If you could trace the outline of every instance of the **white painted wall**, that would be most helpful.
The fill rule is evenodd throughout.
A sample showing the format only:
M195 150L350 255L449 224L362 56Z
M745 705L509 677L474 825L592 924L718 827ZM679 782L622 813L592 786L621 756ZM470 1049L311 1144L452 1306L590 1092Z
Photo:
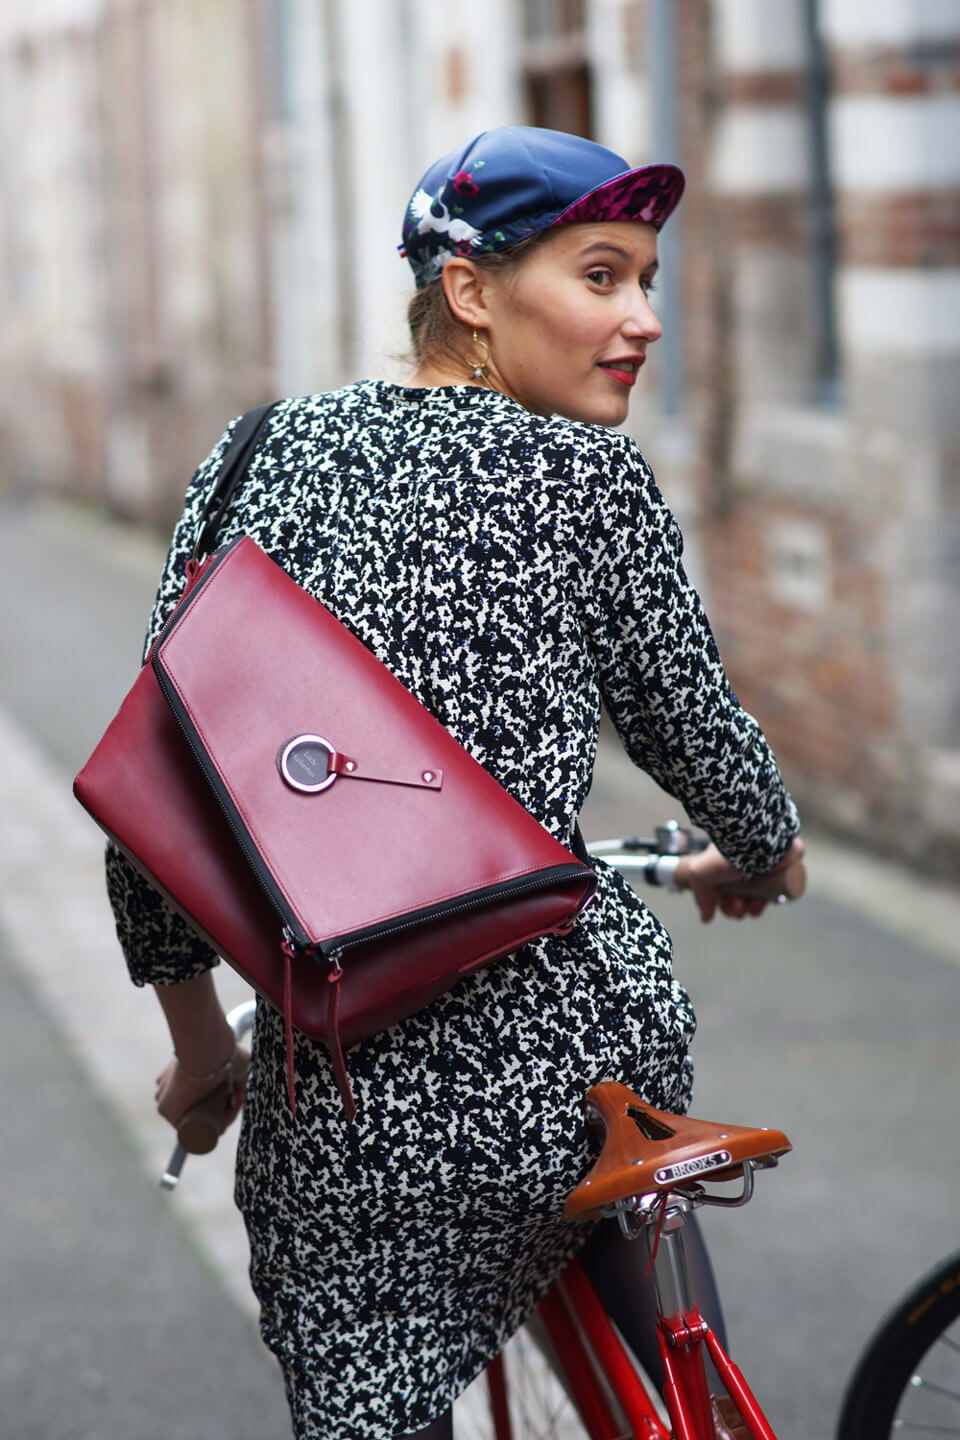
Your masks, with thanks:
M946 356L960 354L960 268L929 270L847 266L838 275L838 304L844 346L852 352L886 352L917 357Z
M412 0L412 49L407 61L412 75L410 108L415 172L409 178L408 196L422 172L444 153L462 145L484 130L522 122L521 97L516 66L520 34L520 7L509 0L485 0L482 6L463 0ZM462 98L454 102L447 94L447 69L451 53L456 52L462 62L465 86Z
M101 232L95 135L90 124L96 99L92 47L51 28L43 37L42 64L23 65L8 34L0 43L0 137L4 158L0 189L0 250L10 268L0 292L0 332L5 347L21 342L60 371L86 371L100 362L100 289L97 260Z
M95 24L103 12L107 0L2 0L0 7L0 46L14 39L40 38L70 28L87 30Z
M343 11L346 74L350 84L351 163L357 182L354 196L356 260L364 281L356 298L355 372L362 375L403 373L391 357L409 346L404 313L413 288L411 271L397 253L406 206L424 170L443 154L462 145L483 130L522 120L516 69L517 8L507 0L489 0L480 8L466 0L357 0ZM461 96L451 96L448 82L450 57L455 50L462 65L464 87Z
M899 45L912 42L944 39L960 35L960 5L957 0L821 0L822 27L828 43L845 47L877 45ZM728 0L735 5L738 0Z
M397 253L403 209L412 187L409 178L411 162L407 116L407 61L410 37L405 29L407 7L394 0L359 0L339 7L343 49L340 61L347 85L348 129L347 163L353 184L349 233L356 281L354 294L347 298L352 311L351 379L382 371L381 349L395 319L396 297L402 265Z
M286 394L307 393L334 385L342 375L342 357L338 353L335 244L335 196L332 172L328 44L320 7L311 0L288 0L287 56L283 69L286 87L267 149L271 214L271 274L273 345L278 390Z
M660 158L654 154L650 107L650 89L645 72L626 51L625 11L627 0L595 0L588 8L588 53L596 80L593 95L595 137L599 142L623 157L633 166L651 163Z
M834 180L840 187L852 190L917 190L948 187L960 183L960 94L933 94L921 96L896 97L876 96L839 96L830 105L829 126Z
M801 0L714 0L713 14L719 59L725 70L736 72L794 70L803 62L805 47L802 21Z
M792 192L809 184L809 143L806 120L802 112L793 105L744 105L730 105L721 115L711 167L713 181L721 192L743 194Z

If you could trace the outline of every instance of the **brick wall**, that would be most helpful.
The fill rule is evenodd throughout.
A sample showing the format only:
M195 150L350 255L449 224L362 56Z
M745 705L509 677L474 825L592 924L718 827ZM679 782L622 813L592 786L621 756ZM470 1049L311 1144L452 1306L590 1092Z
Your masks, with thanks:
M681 0L676 8L684 121L682 158L690 180L684 224L688 409L694 437L692 462L680 471L665 469L666 489L693 490L699 577L734 687L769 733L794 790L814 816L874 843L952 866L960 853L960 797L951 756L960 754L959 649L954 639L958 591L957 420L943 388L957 377L958 338L947 335L960 247L960 193L951 162L928 154L939 123L941 150L960 150L951 99L957 95L960 47L950 36L911 36L906 6L902 43L877 43L848 9L837 19L826 0L820 9L829 75L827 125L833 181L839 375L828 407L818 382L817 271L812 211L808 57L800 5L781 0L764 11L750 0Z

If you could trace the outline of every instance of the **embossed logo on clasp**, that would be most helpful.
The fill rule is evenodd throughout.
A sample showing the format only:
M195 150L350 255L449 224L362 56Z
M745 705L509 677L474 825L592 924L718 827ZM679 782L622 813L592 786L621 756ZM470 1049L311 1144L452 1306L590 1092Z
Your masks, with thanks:
M334 746L323 737L315 734L300 734L284 743L277 755L277 767L285 782L292 788L302 793L317 794L331 786L337 778L333 765L336 755Z

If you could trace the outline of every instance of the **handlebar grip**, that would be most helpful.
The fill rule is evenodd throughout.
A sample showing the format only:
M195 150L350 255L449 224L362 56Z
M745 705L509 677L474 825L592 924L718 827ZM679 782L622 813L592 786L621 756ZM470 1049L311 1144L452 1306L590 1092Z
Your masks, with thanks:
M224 1123L233 1093L233 1083L228 1079L196 1104L183 1116L177 1129L178 1143L189 1154L207 1154L215 1148L224 1128Z
M806 890L807 878L806 868L802 860L798 860L786 869L752 879L727 882L716 886L718 893L759 899L774 899L781 896L792 900L800 898ZM689 859L681 856L675 872L674 881L678 889L689 889Z

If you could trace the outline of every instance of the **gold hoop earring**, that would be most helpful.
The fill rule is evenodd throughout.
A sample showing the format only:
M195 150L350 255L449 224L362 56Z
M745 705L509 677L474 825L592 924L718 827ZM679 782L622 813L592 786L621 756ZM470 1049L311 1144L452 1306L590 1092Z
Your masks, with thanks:
M490 357L490 352L488 343L479 337L477 327L472 330L472 339L474 344L483 348L485 353L481 361L472 365L472 378L488 382L487 367Z

